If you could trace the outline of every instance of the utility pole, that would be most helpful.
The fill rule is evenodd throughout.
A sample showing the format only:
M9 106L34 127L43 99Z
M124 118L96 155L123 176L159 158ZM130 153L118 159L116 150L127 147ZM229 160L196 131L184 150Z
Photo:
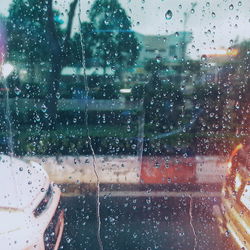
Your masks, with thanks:
M183 30L184 34L183 33L182 48L182 65L184 66L185 58L186 48L186 25L188 20L190 16L190 13L193 13L191 12L184 12ZM191 11L194 11L197 4L196 1L195 3L191 3ZM184 68L183 66L183 71L184 69Z

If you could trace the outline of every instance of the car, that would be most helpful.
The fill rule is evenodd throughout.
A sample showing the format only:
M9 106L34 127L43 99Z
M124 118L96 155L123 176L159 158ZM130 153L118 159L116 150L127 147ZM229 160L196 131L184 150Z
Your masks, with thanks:
M227 174L222 189L222 196L220 204L214 205L213 209L213 213L218 223L219 228L221 233L225 236L225 244L232 249L250 249L250 157L250 144L238 144L231 154L228 163Z
M26 161L5 155L0 155L0 181L1 185L0 194L0 237L1 249L21 250L22 249L26 250L35 249L43 250L58 249L62 236L64 225L64 212L60 208L60 189L54 184L50 182L47 174L40 164L30 161Z

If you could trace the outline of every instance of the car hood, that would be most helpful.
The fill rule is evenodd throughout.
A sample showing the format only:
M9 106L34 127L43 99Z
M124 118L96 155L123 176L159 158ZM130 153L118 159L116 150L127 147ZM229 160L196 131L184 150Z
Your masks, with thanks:
M34 206L40 201L36 201L41 197L44 196L44 193L48 187L49 183L49 179L47 174L43 168L39 164L32 162L26 162L17 158L12 157L4 155L0 155L0 182L1 186L0 191L0 208L10 208L23 209L29 206Z

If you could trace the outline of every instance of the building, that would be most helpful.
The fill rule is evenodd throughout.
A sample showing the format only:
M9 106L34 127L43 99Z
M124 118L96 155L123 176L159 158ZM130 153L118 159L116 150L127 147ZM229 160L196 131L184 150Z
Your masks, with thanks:
M139 33L135 33L138 40L141 46L141 50L140 55L138 59L138 65L145 64L148 60L156 58L161 58L164 62L169 64L174 63L172 64L181 63L182 59L186 60L186 50L187 44L191 42L192 38L192 32L177 32L170 35L144 35Z

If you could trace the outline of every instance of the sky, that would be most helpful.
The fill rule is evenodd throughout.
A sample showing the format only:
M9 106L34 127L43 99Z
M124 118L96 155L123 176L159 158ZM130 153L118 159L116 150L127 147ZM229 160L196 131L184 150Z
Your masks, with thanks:
M127 13L131 18L134 30L143 34L166 35L172 34L178 31L184 31L184 26L183 21L185 13L187 17L186 27L186 31L191 31L193 34L193 41L188 47L188 51L192 58L198 57L207 51L223 47L227 48L233 44L250 38L250 0L235 1L227 0L197 0L194 8L192 11L192 4L195 1L185 0L118 0ZM94 0L80 0L81 10L81 20L87 20L87 10L89 10ZM57 0L54 6L62 13L68 9L71 0ZM8 8L12 0L2 0L0 8L0 13L8 16ZM164 16L169 9L172 13L172 18L169 20ZM75 18L74 25L74 30L78 32L78 18ZM67 15L64 15L66 24L66 20Z

